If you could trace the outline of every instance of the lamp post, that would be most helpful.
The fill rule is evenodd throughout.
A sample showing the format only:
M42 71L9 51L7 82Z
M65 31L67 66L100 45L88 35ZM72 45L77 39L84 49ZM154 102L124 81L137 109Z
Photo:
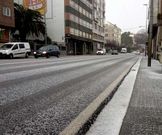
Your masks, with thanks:
M148 4L144 4L142 5L146 7L146 22L145 26L146 32L147 34L147 24L148 14L147 16L148 12ZM147 45L145 43L145 57L146 55ZM147 35L148 37L148 34ZM147 42L147 41L146 40L146 42Z
M146 32L147 30L147 21L148 15L147 17L148 11L148 4L143 4L146 8L146 24L145 22Z
M148 51L148 67L151 67L151 61L152 47L152 39L153 25L153 0L150 0L150 18L149 31L149 38Z

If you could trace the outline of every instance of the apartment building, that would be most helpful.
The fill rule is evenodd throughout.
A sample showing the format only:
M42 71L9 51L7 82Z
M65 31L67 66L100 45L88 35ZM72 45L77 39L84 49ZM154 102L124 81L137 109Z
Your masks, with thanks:
M73 55L80 54L91 54L92 52L93 47L92 44L92 12L93 8L92 4L92 0L65 0L65 37L67 49L67 54L75 54Z
M103 48L104 46L104 29L105 13L105 0L93 0L93 52L95 53L97 49Z
M14 5L12 0L0 0L0 43L3 42L8 42L9 40L9 32L10 28L14 27L15 26L14 13Z
M150 1L150 13L152 10L153 15L151 17L151 12L150 15L149 21L152 22L152 56L156 59L158 59L162 64L162 0L153 0L152 3L154 5L151 5L151 0ZM150 35L150 30L149 33Z
M114 24L110 23L112 22L107 22L105 25L105 44L109 44L109 43L119 46L121 45L121 29Z

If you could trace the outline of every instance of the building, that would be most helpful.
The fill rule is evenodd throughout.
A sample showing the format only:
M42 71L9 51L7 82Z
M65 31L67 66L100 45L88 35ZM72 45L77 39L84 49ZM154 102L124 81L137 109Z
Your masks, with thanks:
M104 29L105 13L105 0L93 0L93 53L96 53L96 50L102 48L104 48Z
M65 38L67 49L67 54L75 54L73 55L80 54L91 54L92 52L93 47L92 44L92 12L93 8L92 4L92 0L65 0Z
M117 46L121 46L121 29L114 24L110 23L112 22L107 22L105 25L105 44L110 44L108 43L113 44Z
M158 0L158 2L156 6L158 7L158 10L155 10L158 12L155 12L157 19L157 35L156 38L157 36L156 42L156 46L155 44L156 48L155 46L156 51L153 51L156 52L157 50L157 53L155 53L156 57L154 58L157 58L162 64L162 0Z
M150 24L149 27L149 34L153 35L152 36L151 39L152 45L152 49L151 53L154 58L159 60L162 64L162 0L152 0L152 1L150 0L150 5L149 3L150 9L149 7L150 11L149 9L150 14L149 19ZM150 26L152 29L152 34L150 31ZM151 5L152 4L154 5Z
M0 43L4 42L8 42L9 40L9 32L11 28L15 26L14 13L14 5L12 0L0 0Z

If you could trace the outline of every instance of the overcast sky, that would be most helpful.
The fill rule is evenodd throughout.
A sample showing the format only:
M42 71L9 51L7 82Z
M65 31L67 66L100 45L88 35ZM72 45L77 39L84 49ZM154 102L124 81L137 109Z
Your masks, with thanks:
M135 33L139 30L140 30L139 26L146 26L146 6L142 5L144 4L148 4L148 1L150 0L105 0L106 2L106 21L108 21L114 24L115 24L122 29L122 32L126 31L130 31L134 33ZM144 28L146 27L141 27Z

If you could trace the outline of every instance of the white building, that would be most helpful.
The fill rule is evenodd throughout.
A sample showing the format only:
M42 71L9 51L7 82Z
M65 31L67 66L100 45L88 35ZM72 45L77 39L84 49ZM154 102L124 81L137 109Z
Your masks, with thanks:
M104 28L105 12L105 0L93 0L93 49L95 52L95 49L103 48L104 46Z
M114 24L110 23L112 22L107 22L105 25L105 43L111 43L115 44L119 46L121 45L121 29Z
M53 42L58 42L56 43L63 44L64 46L65 42L65 25L64 8L64 0L47 0L47 7L46 20L47 35L50 37ZM19 4L23 4L23 0L14 0L14 2Z
M65 44L65 25L64 8L64 0L47 0L47 10L46 19L47 33L49 37L50 37L53 42L56 42L60 44Z

